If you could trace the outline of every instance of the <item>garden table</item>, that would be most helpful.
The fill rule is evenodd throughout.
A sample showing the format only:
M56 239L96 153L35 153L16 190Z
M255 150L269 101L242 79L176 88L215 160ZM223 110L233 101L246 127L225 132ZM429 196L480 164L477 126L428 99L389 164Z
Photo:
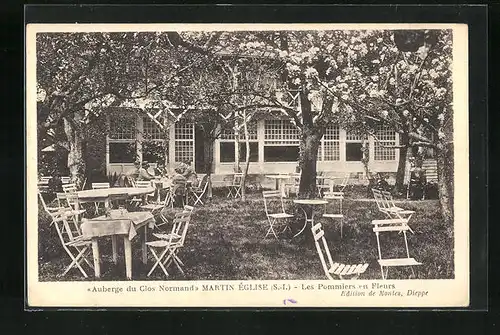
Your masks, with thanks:
M311 228L314 224L314 206L321 205L325 205L329 202L328 201L321 199L295 199L292 201L296 204L298 204L304 213L305 217L305 222L303 228L296 234L293 236L295 237L302 233L305 229L307 225L307 223L311 222ZM307 212L304 207L306 206L311 206L313 207L311 211L311 216L312 217L308 218Z
M291 178L291 176L290 175L286 175L281 174L277 175L266 175L267 178L275 179L276 181L276 189L281 191L282 197L286 197L284 184L285 186L285 180L287 180Z
M99 237L111 236L113 245L113 260L116 265L117 260L116 241L116 236L123 236L124 247L126 274L127 279L132 279L132 263L131 240L136 236L139 229L144 228L144 235L142 241L142 260L145 265L147 262L147 250L146 246L147 238L147 228L153 229L155 224L154 216L149 212L128 212L120 210L114 210L110 212L110 216L102 216L88 220L84 219L81 225L81 230L84 239L91 239L92 243L92 249L94 264L95 277L100 278L100 259L98 241Z
M79 203L98 202L104 202L106 208L110 208L110 198L113 198L115 200L124 200L131 197L149 194L155 191L155 187L145 188L121 187L115 187L117 188L97 189L85 190L76 192L78 198L76 202L76 210L80 209L79 208Z

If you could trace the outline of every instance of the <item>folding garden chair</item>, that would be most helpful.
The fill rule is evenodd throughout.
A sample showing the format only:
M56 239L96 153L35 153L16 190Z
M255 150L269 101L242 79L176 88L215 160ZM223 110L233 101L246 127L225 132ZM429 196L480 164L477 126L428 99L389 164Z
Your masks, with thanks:
M316 223L311 229L315 241L315 245L323 268L326 275L330 280L334 280L333 275L337 276L341 279L356 279L365 272L369 265L368 263L363 263L351 265L344 264L336 262L334 263L322 228L321 223ZM324 253L327 256L328 264L326 262Z
M73 213L63 212L59 212L54 218L53 223L55 226L61 243L63 248L71 259L71 263L66 268L62 275L65 275L74 267L78 268L85 278L89 277L82 266L84 261L92 270L94 265L86 258L90 253L91 240L84 239L76 220L67 220L75 215ZM69 224L73 221L73 225Z
M54 220L55 217L63 210L60 206L56 207L48 207L42 194L39 190L38 192L38 196L46 213L50 216L52 222L50 223L52 224Z
M92 189L108 189L110 188L110 184L106 182L102 182L104 183L92 183ZM94 203L95 207L95 214L97 215L99 212L99 203L97 202Z
M205 194L208 187L208 175L204 175L197 186L191 187L190 192L190 193L195 199L193 206L197 205L199 202L202 206L204 204L202 200L202 199Z
M346 173L339 187L338 191L340 192L344 192L344 191L347 186L350 179L350 173Z
M371 225L374 225L373 231L375 232L377 241L378 253L379 258L378 262L381 269L382 279L386 279L388 274L389 267L406 266L410 266L413 276L415 276L415 274L412 266L417 265L423 264L410 257L406 231L410 230L407 224L407 219L385 219L383 220L373 220ZM380 240L380 236L379 236L381 232L394 232L403 233L405 245L406 253L407 257L401 258L383 259L382 256ZM384 267L386 271L384 273Z
M66 176L65 177L61 177L61 182L64 184L69 184L70 182L70 177Z
M64 193L75 193L77 190L76 184L72 183L70 184L63 184L62 187Z
M135 181L134 186L134 187L139 188L151 188L152 186L151 181ZM138 206L142 204L143 200L144 199L140 196L135 196L128 202L131 204L135 204L135 206ZM148 197L154 197L155 193L154 192L146 195L146 201Z
M287 183L285 183L285 191L288 198L290 195L290 191L291 191L296 194L298 194L298 192L300 184L300 173L295 173L291 174L291 180Z
M233 178L231 183L228 187L228 192L227 196L228 198L232 196L232 197L236 198L241 195L241 191L243 179L243 173L234 173Z
M408 222L412 216L416 212L402 208L395 205L392 194L387 191L380 191L383 200L384 206L384 211L389 218L394 219L399 219L404 220ZM414 233L412 229L409 227L410 232Z
M71 213L78 222L78 220L80 215L84 214L87 211L84 209L76 209L76 204L78 200L78 197L76 193L56 193L57 203L58 201L58 207L66 212Z
M192 212L185 211L176 214L170 233L166 234L152 233L159 240L148 242L146 244L153 255L155 262L153 266L147 275L149 277L154 270L159 266L167 277L169 275L167 269L170 264L174 263L182 274L185 275L182 266L184 265L178 256L179 249L184 246L185 239L189 225Z
M264 238L265 238L272 233L277 240L278 238L273 227L277 224L278 220L285 220L285 226L282 233L287 229L291 230L286 221L288 219L294 216L285 212L283 198L280 190L275 190L273 191L263 191L264 204L265 210L266 215L270 226Z
M169 224L170 224L169 220L165 215L163 212L163 210L161 210L159 214L159 217L161 222L156 224L155 227L157 229L164 225ZM185 205L184 205L183 209L183 213L185 213L192 214L194 208L193 206ZM166 233L164 232L159 232L162 233Z
M343 192L325 192L323 199L330 201L328 205L325 204L325 208L324 212L323 217L327 218L336 219L340 219L340 233L341 239L343 234L343 217L344 219L343 210L343 198L344 200Z

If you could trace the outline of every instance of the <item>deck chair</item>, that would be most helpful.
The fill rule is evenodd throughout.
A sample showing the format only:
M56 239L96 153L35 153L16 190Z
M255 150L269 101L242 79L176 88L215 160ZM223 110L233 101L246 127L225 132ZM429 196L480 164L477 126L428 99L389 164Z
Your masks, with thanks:
M93 265L87 257L90 253L91 240L84 239L76 220L68 220L75 214L67 212L60 212L54 216L53 224L54 224L62 246L63 248L71 259L71 263L67 266L62 275L66 275L73 267L79 268L78 269L86 279L88 276L82 266L85 262L93 270Z
M276 239L278 239L277 235L274 229L276 224L277 226L278 220L285 221L284 229L280 232L283 233L287 229L291 230L289 226L286 221L294 216L285 212L283 198L280 190L275 190L273 191L263 191L264 205L265 211L269 224L269 228L264 238L266 238L269 234L273 234Z
M197 205L199 202L202 206L204 204L202 200L202 199L205 194L208 187L208 175L204 175L202 179L200 180L199 184L190 188L189 193L193 196L195 201L194 200L193 206Z
M325 192L324 199L329 201L329 204L325 206L323 217L327 218L336 219L340 219L340 233L341 239L343 234L343 217L344 219L343 210L343 201L344 197L343 192Z
M167 277L169 275L167 268L173 262L184 276L184 273L182 266L184 265L178 256L179 249L183 247L187 233L191 217L191 213L187 211L180 212L182 213L177 213L173 221L171 232L167 234L152 233L154 237L159 239L155 241L145 242L151 252L155 260L155 263L147 275L149 277L154 270L159 266Z
M407 224L408 219L385 219L381 220L372 220L373 230L376 235L378 251L378 255L379 257L378 261L381 271L382 279L387 279L388 271L390 267L406 266L410 266L413 276L415 276L413 266L422 264L410 256L406 232L409 230L409 226ZM380 232L394 232L403 233L405 245L406 253L407 257L403 258L399 258L385 259L382 256L380 240Z
M110 184L106 182L102 183L92 183L92 189L108 189L110 188ZM95 214L98 215L99 213L99 203L97 202L94 203L95 209Z
M228 191L227 198L231 197L236 198L239 196L241 197L241 191L243 179L243 173L234 173L233 178L231 184L226 187L228 187Z
M334 263L327 243L321 223L316 223L311 229L314 239L316 248L323 268L326 276L331 280L334 280L333 275L337 276L340 279L356 279L365 272L369 265L368 263L360 264L349 265L336 262ZM327 258L326 260L324 254L326 254Z

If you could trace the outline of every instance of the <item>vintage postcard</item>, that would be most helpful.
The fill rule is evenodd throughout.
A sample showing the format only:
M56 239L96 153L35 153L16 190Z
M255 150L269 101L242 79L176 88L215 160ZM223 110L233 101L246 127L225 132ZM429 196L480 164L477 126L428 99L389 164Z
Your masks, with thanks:
M26 30L27 242L27 307L390 307L465 307L469 305L468 32L464 24L28 24Z

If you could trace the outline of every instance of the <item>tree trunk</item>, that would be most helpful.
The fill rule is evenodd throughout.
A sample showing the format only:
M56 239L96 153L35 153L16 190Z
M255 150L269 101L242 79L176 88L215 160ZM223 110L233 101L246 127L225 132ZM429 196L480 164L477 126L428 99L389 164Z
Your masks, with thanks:
M247 111L243 110L243 122L245 141L246 149L245 164L245 168L243 171L242 184L241 193L242 197L242 201L246 201L246 181L249 167L250 151L249 136L246 117L246 112Z
M213 149L214 139L210 138L208 134L204 134L204 153L205 161L204 172L208 175L208 179L207 194L208 199L212 199L213 195L213 192L211 178L213 158Z
M317 174L317 155L321 137L309 131L304 131L301 140L303 149L300 162L301 170L301 175L299 189L299 198L317 198L316 176Z
M406 164L408 152L410 148L409 143L409 135L404 132L400 134L400 145L402 146L399 150L398 166L396 175L396 179L395 188L398 193L404 192L404 183L406 168Z
M454 159L453 146L451 143L443 148L437 150L437 164L438 180L439 198L443 216L445 223L451 225L454 221L453 204L454 200L453 185L454 176L453 163Z
M68 119L64 118L64 128L68 143L69 148L68 159L67 165L69 169L71 182L76 184L78 189L83 183L83 179L85 170L85 162L83 158L83 141L81 132L75 128L72 122L79 122L79 118L76 112L73 121L69 121Z

